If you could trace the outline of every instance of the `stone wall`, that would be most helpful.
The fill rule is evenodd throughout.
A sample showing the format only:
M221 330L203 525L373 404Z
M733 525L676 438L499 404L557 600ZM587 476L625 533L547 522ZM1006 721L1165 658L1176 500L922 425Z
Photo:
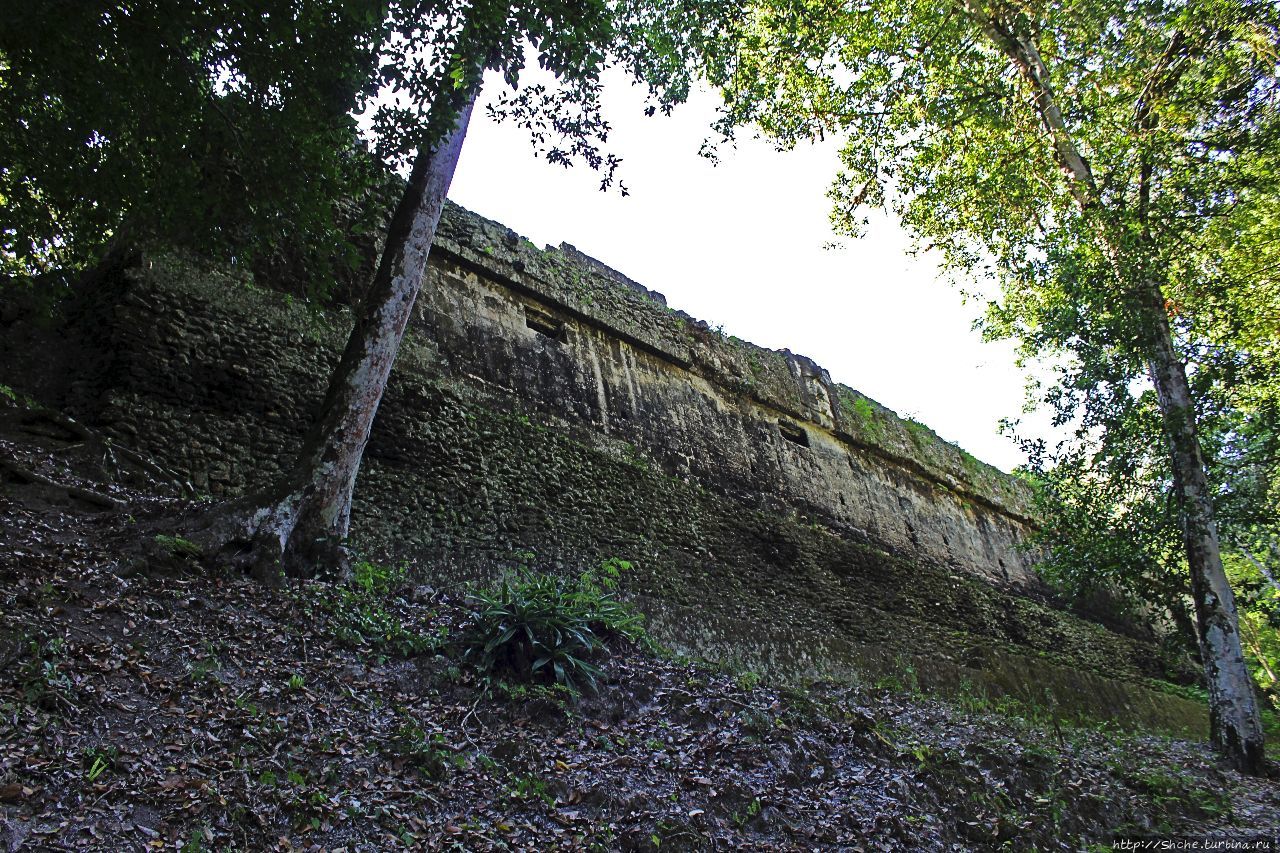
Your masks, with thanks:
M353 533L361 549L412 557L435 583L457 583L524 562L571 570L613 555L636 563L625 589L642 603L659 638L679 649L787 675L910 675L926 688L1011 693L1073 714L1124 718L1177 729L1203 726L1201 709L1158 690L1166 673L1151 641L1110 632L1022 593L1029 574L1015 543L1028 522L1027 497L1016 482L830 380L809 360L727 339L664 306L661 298L568 248L540 252L493 224L454 210L447 221L434 275L393 373L357 486ZM228 496L267 482L290 463L344 340L350 317L311 311L234 274L159 257L102 282L65 312L63 325L37 331L11 320L4 330L0 380L61 406L186 476L202 492Z
M631 442L668 471L775 512L793 513L857 539L1001 583L1034 584L1030 555L1017 547L1028 531L1030 497L1023 484L940 439L924 425L903 419L850 388L833 382L827 371L803 356L765 349L719 333L666 305L664 298L568 246L540 251L502 226L453 207L445 221L434 259L438 278L420 303L418 328L434 343L453 376L469 376L567 423Z

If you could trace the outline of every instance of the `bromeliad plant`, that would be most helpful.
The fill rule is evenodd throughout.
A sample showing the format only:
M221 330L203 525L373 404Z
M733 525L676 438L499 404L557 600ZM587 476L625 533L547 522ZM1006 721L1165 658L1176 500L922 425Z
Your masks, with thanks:
M601 671L591 660L606 652L606 641L620 636L633 641L644 641L643 615L616 596L619 573L631 567L627 561L611 559L573 579L521 568L492 587L471 590L470 597L474 612L466 656L474 658L482 671L519 680L561 684L577 694L581 687L595 693Z

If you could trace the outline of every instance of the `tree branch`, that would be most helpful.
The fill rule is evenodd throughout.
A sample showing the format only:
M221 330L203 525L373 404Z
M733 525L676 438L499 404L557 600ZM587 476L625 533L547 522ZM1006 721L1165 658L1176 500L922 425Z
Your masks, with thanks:
M1010 27L983 8L978 0L962 0L961 10L979 26L992 42L1012 63L1032 89L1040 118L1049 133L1057 159L1068 180L1068 187L1082 210L1091 206L1099 199L1098 187L1091 168L1070 133L1053 87L1049 71L1032 38L1014 32Z

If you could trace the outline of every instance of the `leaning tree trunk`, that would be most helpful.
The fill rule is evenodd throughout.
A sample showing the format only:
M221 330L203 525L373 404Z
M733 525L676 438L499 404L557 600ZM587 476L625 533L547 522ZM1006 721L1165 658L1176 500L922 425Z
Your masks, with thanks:
M1181 515L1202 659L1209 693L1210 738L1239 770L1256 775L1262 772L1264 760L1264 736L1252 681L1244 659L1233 593L1223 566L1208 481L1196 429L1195 409L1185 369L1174 348L1160 283L1148 280L1143 291L1143 312L1148 334L1148 365L1161 409L1166 436L1170 446L1175 492Z
M379 267L341 359L330 380L325 400L291 472L266 492L248 496L215 513L198 538L233 562L252 570L263 580L277 583L285 574L307 576L321 567L344 568L347 557L343 544L348 532L354 484L381 398L426 272L427 262L479 89L479 75L465 91L445 94L439 103L456 119L435 145L421 148L415 159L407 186L391 220Z

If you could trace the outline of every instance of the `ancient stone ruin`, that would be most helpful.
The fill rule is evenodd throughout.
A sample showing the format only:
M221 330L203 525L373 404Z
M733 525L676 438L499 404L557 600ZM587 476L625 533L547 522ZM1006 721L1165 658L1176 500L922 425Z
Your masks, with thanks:
M504 227L454 207L448 211L432 256L432 271L379 415L357 488L353 535L364 550L415 558L439 584L458 583L524 562L571 570L614 556L635 563L624 588L641 603L658 638L679 650L788 675L896 679L928 689L1007 693L1072 714L1117 717L1178 729L1203 727L1203 710L1158 688L1170 674L1143 630L1120 634L1052 605L1035 578L1034 555L1020 546L1034 522L1026 486L844 385L803 355L756 348L668 307L663 297L567 245L541 250ZM82 294L52 331L10 316L0 377L150 455L208 496L231 496L266 482L290 463L350 326L347 315L316 312L233 272L157 255Z

